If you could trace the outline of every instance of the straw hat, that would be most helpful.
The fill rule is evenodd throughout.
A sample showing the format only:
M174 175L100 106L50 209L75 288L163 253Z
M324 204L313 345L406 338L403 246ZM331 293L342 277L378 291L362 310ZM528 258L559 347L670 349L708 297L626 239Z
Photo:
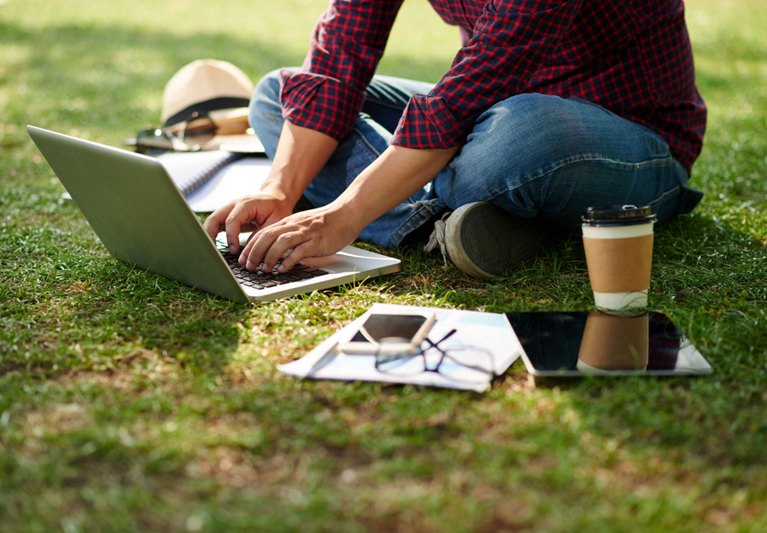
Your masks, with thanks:
M172 76L165 86L161 114L164 129L174 133L184 132L188 126L199 122L201 116L215 124L215 136L202 145L202 149L224 149L232 151L262 153L264 149L260 141L249 128L248 119L248 105L254 89L252 82L244 72L230 62L212 59L200 59L187 64Z
M171 77L164 88L161 116L164 127L170 127L183 122L197 114L209 115L214 121L217 114L223 121L228 117L243 117L247 122L247 107L254 88L249 78L237 67L229 62L211 59L199 59L183 67Z

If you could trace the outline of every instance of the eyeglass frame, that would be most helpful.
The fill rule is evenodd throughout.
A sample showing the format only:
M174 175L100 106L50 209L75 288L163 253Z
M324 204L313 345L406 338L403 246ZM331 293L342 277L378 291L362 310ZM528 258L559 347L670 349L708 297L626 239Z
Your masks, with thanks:
M218 126L209 116L207 112L193 111L187 119L179 123L181 126L176 132L174 127L150 128L139 131L136 136L134 147L136 152L143 153L153 150L182 151L187 152L202 151L205 144L215 137L218 130ZM187 138L190 136L188 132L193 122L202 120L209 121L209 126L206 131L210 134L202 141L191 144L187 143ZM141 141L141 137L146 134L150 135L154 139L162 139L167 141L168 145L154 144Z
M495 359L490 351L476 347L486 353L490 360L491 366L489 370L463 363L454 358L449 355L449 349L441 349L439 345L446 341L456 333L457 329L453 328L435 342L427 337L423 342L429 345L424 348L420 348L417 352L398 354L395 355L381 352L376 353L375 367L376 371L389 375L396 375L396 373L381 369L381 365L385 363L382 357L389 356L388 361L397 360L410 360L416 357L423 357L423 370L420 372L430 372L439 374L447 379L452 379L439 371L446 359L449 359L459 366L473 370L485 374L491 379L496 376L495 367ZM438 350L440 357L438 362L430 368L425 354L432 349ZM419 373L413 373L412 375L416 375Z

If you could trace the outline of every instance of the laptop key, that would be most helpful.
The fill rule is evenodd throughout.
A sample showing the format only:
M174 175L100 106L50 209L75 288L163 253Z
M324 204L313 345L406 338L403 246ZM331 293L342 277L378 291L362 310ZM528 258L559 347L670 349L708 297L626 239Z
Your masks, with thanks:
M289 271L285 273L279 273L274 269L268 272L257 269L253 271L248 271L244 266L239 263L238 256L229 252L228 250L220 250L225 260L230 267L237 279L244 285L257 289L262 289L299 281L319 276L327 273L325 270L302 263L297 264Z

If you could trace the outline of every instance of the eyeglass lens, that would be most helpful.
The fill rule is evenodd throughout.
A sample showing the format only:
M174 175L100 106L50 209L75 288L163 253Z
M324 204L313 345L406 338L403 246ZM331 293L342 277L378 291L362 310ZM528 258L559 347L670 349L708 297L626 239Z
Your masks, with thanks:
M173 139L170 133L160 128L150 128L139 132L136 137L136 150L140 152L144 152L151 149L155 149L170 150L174 149Z
M426 371L435 372L455 381L472 382L483 382L494 375L494 362L491 353L479 347L467 346L452 347L443 349L440 345L457 332L454 328L436 342L426 339L427 347L423 350L415 354L378 354L376 360L376 368L380 371L391 375L412 376Z
M206 114L195 112L177 128L152 128L140 131L136 137L136 152L146 152L153 149L180 151L199 151L216 135L218 128L213 120Z

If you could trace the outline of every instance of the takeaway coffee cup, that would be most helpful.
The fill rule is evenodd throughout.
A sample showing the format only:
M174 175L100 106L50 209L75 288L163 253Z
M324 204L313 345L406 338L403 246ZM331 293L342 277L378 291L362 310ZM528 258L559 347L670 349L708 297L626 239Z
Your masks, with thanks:
M653 228L656 217L651 212L650 207L638 207L631 204L605 207L590 207L582 218L583 241L590 283L593 291L595 305L598 310L618 315L629 316L643 313L647 309L652 261L653 239Z
M579 351L577 367L581 372L588 373L604 374L616 372L642 372L646 369L648 362L649 328L649 317L647 313L632 317L616 316L600 312L590 312L587 317Z

